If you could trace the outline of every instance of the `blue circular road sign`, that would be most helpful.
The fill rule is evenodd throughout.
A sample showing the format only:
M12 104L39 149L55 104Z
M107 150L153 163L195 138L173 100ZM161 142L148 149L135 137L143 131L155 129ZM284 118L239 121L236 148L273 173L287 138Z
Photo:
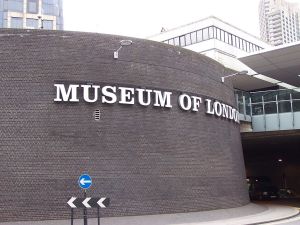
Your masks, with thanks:
M79 183L80 188L85 189L91 188L89 187L92 185L92 181L91 177L87 174L83 174L79 177L78 181L78 185Z

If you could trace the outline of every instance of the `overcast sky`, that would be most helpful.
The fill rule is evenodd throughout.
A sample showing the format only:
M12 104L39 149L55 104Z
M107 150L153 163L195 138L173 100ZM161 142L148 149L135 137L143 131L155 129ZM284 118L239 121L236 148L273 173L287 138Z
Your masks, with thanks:
M252 34L259 36L258 8L259 0L167 0L78 0L64 0L64 10L65 30L82 31L115 34L143 38L160 32L162 27L169 29L189 23L213 15ZM290 0L288 1L300 3L300 0Z

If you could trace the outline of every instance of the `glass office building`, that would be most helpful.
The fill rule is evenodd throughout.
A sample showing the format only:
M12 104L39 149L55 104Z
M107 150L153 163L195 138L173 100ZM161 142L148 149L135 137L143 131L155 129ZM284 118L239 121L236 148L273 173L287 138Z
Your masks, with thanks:
M0 0L0 28L13 28L36 29L63 30L63 19L62 0Z

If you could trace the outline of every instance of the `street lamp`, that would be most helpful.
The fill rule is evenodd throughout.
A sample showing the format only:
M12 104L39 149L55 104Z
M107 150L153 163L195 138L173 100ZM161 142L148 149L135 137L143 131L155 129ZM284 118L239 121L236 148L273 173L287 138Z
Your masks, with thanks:
M222 84L223 82L224 84L225 78L226 78L238 75L247 75L248 73L248 71L247 70L243 70L243 71L238 72L228 75L221 77Z
M45 28L43 26L43 22L44 22L42 18L42 16L38 16L38 18L41 22L41 25L40 29L41 29Z
M130 40L121 40L120 43L120 47L115 51L114 52L114 59L118 59L118 53L121 49L123 46L128 46L132 44L133 42Z

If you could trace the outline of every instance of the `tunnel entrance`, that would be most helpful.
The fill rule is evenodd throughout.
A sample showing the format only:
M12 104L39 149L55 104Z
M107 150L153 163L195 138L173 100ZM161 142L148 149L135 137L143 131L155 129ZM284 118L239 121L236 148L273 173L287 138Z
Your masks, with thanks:
M276 187L278 191L278 199L284 199L291 198L300 200L300 130L295 130L291 131L258 132L241 133L246 170L246 174L248 179L248 184L250 187L250 183L261 182L267 183L270 186ZM256 190L256 192L262 192L267 193L267 190ZM256 198L261 198L258 194ZM250 196L252 190L250 189Z

